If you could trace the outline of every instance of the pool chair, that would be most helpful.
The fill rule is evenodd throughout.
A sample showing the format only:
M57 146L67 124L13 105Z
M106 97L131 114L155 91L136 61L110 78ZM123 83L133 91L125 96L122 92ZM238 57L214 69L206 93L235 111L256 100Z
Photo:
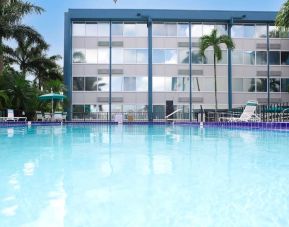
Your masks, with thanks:
M44 120L47 121L51 121L52 117L51 119L51 113L47 112L45 112L44 115Z
M36 121L44 121L44 118L41 111L36 111Z
M220 121L237 122L260 122L261 120L261 118L256 114L255 113L258 103L257 101L248 101L246 104L245 108L240 116L230 117L220 117L219 119Z
M15 117L14 114L14 110L12 109L7 109L7 117L1 117L1 120L8 121L25 121L28 119L25 117Z
M62 112L54 112L53 116L53 120L56 121L63 121L63 117Z
M64 121L66 121L67 116L67 112L63 112L62 115L63 122Z

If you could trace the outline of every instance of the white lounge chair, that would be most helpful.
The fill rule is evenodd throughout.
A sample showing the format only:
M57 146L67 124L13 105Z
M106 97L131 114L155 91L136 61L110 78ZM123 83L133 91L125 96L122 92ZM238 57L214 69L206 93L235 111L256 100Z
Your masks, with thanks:
M7 117L1 117L1 120L8 121L18 121L20 120L25 121L28 119L25 117L15 117L14 114L14 110L12 109L7 109Z
M248 101L246 104L245 108L242 114L238 117L222 117L218 119L220 120L232 122L249 122L251 121L256 122L260 122L261 120L261 118L256 114L255 113L258 103L257 101Z
M47 112L45 112L44 115L44 120L47 121L51 121L51 113Z
M56 121L63 121L63 117L62 112L54 112L53 116L53 120Z
M44 121L44 118L41 111L36 111L36 120L39 121Z
M63 112L62 115L63 122L64 121L66 121L67 116L67 112Z

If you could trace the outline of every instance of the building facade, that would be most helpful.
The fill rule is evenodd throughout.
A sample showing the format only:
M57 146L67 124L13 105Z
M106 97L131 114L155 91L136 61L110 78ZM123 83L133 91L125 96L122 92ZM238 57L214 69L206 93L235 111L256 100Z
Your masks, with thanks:
M174 108L180 110L184 119L191 120L195 117L194 113L201 109L214 109L214 88L213 49L206 50L206 58L199 57L199 37L208 34L215 28L220 35L225 34L233 38L236 48L232 51L222 47L223 58L217 65L217 84L219 109L226 109L241 106L249 100L256 100L260 103L277 103L289 101L289 38L288 33L278 31L274 25L276 12L207 11L167 10L111 10L107 9L85 10L76 10L70 10L65 15L65 53L64 66L65 82L70 103L68 110L69 118L78 119L88 118L97 120L106 116L108 120L117 112L139 112L140 116L152 120L158 118L164 118L167 101L173 101Z

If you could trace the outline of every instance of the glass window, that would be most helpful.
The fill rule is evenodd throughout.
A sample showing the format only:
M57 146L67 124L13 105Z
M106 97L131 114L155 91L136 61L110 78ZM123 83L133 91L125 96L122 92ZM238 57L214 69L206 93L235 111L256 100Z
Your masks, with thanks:
M122 36L123 34L123 24L121 23L112 23L111 28L112 36Z
M289 65L289 52L281 52L281 64L284 65Z
M73 77L73 91L84 91L84 78L82 77Z
M253 25L245 25L243 26L244 28L244 38L254 38L255 32L255 26Z
M136 91L136 77L124 77L123 91Z
M123 81L123 77L117 76L112 76L112 92L118 92L122 91L122 87L123 87L122 85Z
M101 37L108 37L110 33L109 23L98 23L98 36Z
M160 37L166 36L167 33L165 24L161 23L162 24L158 23L154 23L152 27L152 32L153 36L162 36Z
M128 49L124 50L124 63L129 64L135 64L136 62L136 50L134 49Z
M97 49L86 49L86 63L97 63Z
M232 38L240 38L244 37L244 31L243 26L239 25L233 25L231 30L231 34Z
M194 37L198 38L202 36L202 24L192 24L191 27L191 36Z
M88 91L96 91L98 90L97 85L97 79L98 81L97 77L86 77L85 80L85 90Z
M246 92L255 92L255 79L253 78L249 78L251 79L245 78L247 79L243 79L243 91Z
M191 58L192 64L202 64L202 57L200 55L198 50L192 50L192 54Z
M123 64L123 49L121 48L112 48L112 64Z
M280 92L281 83L280 78L271 78L270 81L270 92Z
M148 78L146 77L136 77L136 91L141 91L139 92L148 91Z
M106 77L98 77L98 82L97 80L98 86L98 91L105 92L109 91L109 78L108 76Z
M217 91L228 91L228 82L226 78L224 77L217 77Z
M72 32L73 36L85 36L85 24L83 23L73 23Z
M177 36L177 24L173 23L164 24L166 25L166 36Z
M178 63L183 64L188 64L189 62L189 50L187 49L179 49L178 52Z
M235 64L243 64L243 51L238 51L234 50L233 52L232 50L232 63Z
M265 25L256 25L255 30L255 37L258 38L266 38L267 36L267 26Z
M269 53L270 65L280 65L280 52L278 51L270 51Z
M253 25L233 25L232 28L231 33L232 31L232 37L235 38L253 38L255 33L255 26Z
M173 49L175 50L171 49L173 50L165 50L165 63L168 64L177 64L177 50Z
M265 51L256 51L256 64L259 65L266 65L267 63L267 52Z
M123 28L123 35L126 36L130 37L135 36L136 36L136 24L132 23L124 23Z
M287 79L281 79L282 84L281 82L282 85L281 90L283 92L289 92L289 78L285 78Z
M213 59L213 51L211 50L206 50L205 53L204 64L213 64L214 60Z
M203 77L202 78L198 77L192 77L192 90L196 92L199 91L204 91L209 92L214 91L214 80L213 78Z
M215 26L214 25L210 25L204 24L203 27L203 35L210 35L213 30L215 29Z
M256 82L257 92L267 92L267 79L262 78L258 78L257 80L256 78Z
M145 24L141 24L142 23L134 25L136 26L136 36L142 37L146 37L148 32L147 27L147 25Z
M183 91L189 91L190 89L190 79L187 75L186 77L183 77L183 85L184 83L183 87Z
M73 52L73 63L85 63L86 61L85 54L85 50L83 49L74 49Z
M219 35L227 35L228 34L227 27L226 25L215 25L215 29L217 29Z
M232 83L232 87L234 92L243 92L243 79L241 78L233 78Z
M219 62L218 60L218 64L227 64L228 58L228 54L227 50L223 50L221 51L222 53L222 58Z
M189 24L185 23L180 23L178 24L177 25L177 33L178 37L189 37Z
M279 37L279 32L276 26L269 26L269 37L272 38L279 38L280 36Z
M153 57L153 63L156 64L164 64L165 62L165 51L160 49L153 49L153 54L152 59Z
M183 77L172 77L171 87L170 91L183 91Z
M86 26L86 36L95 36L96 38L97 34L97 24L95 23L87 23Z
M255 51L244 51L244 64L249 65L255 65Z
M78 113L83 113L84 111L84 105L74 105L72 106L73 112Z
M98 51L98 63L101 64L109 64L109 49L107 48L99 48Z
M135 112L136 110L136 106L134 105L123 105L123 112Z
M160 91L165 91L165 78L163 77L153 77L153 91L157 92Z
M136 55L137 63L138 64L147 64L148 60L148 51L145 49L139 49L136 51L137 57Z

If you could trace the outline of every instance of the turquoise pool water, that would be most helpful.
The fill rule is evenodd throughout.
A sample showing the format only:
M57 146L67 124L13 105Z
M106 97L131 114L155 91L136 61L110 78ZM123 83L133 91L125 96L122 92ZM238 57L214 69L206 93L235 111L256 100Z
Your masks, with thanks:
M236 130L212 128L201 129L189 126L100 126L51 126L0 128L0 227L63 227L107 227L145 227L228 226L289 226L289 132Z

